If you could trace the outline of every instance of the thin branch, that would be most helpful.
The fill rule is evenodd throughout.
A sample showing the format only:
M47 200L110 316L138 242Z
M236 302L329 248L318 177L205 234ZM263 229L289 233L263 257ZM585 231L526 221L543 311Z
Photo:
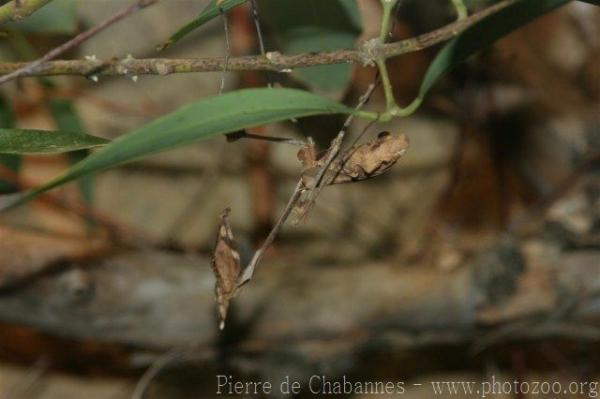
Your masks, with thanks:
M270 246L295 207L301 196L306 190L302 177L300 178L282 214L260 248L256 252L248 265L239 277L237 285L238 288L250 281L254 273L256 267L262 258L266 249ZM346 120L341 130L333 141L329 150L327 159L315 180L314 186L310 188L310 194L315 195L310 199L314 200L324 185L330 182L323 182L319 185L323 178L325 173L339 152L345 134L357 111L364 106L374 91L376 84L372 84L361 98L354 112Z
M331 181L340 170L334 170L333 177L329 179L325 179L326 172L331 171L331 165L338 156L347 131L356 114L369 100L377 85L376 83L372 83L367 89L360 99L352 114L347 117L342 128L336 137L332 141L322 165L314 180L312 187L306 187L305 190L307 191L305 203L299 216L299 220L305 218L315 202L317 197L325 186L329 185Z
M382 5L383 9L382 22L381 22L379 39L380 39L382 43L386 42L391 33L390 27L390 23L393 11L396 5L396 0L381 0Z
M256 33L257 35L257 39L261 56L266 56L266 51L262 32L258 9L257 0L251 0L251 9L255 26ZM266 78L268 87L271 88L272 86L271 78L267 74Z
M376 62L382 82L384 91L386 106L386 112L390 113L399 108L395 100L391 83L388 74L385 57L380 57ZM392 13L396 4L396 0L381 0L383 9L383 13L382 13L379 39L380 43L385 43L390 35L390 21L392 17Z
M175 348L158 357L152 364L143 374L139 380L130 399L144 399L146 392L155 378L172 363L183 355L183 350Z
M91 28L79 34L70 40L52 50L37 60L30 63L27 63L7 74L0 77L0 85L21 76L28 76L35 75L45 63L74 48L102 31L113 24L133 13L157 2L159 0L137 0L135 3L123 9Z
M30 15L39 9L44 6L52 0L29 0L25 3L14 0L0 6L0 24L1 24L13 21L17 21L21 20Z
M265 55L265 47L262 32L259 16L258 11L258 6L256 2L256 0L251 0L251 5L254 23L257 34L257 38L261 55Z
M463 1L464 0L452 0L453 5L457 13L457 17L460 21L468 16L468 11L466 6Z
M256 251L248 266L243 271L239 278L237 285L238 289L240 287L252 279L253 274L256 267L262 258L266 250L272 243L291 213L300 197L303 190L303 182L300 178L282 214L260 248Z
M221 79L219 94L222 94L224 90L226 81L226 77L228 70L228 62L230 58L231 48L230 42L229 27L229 23L227 13L220 5L219 7L219 11L222 17L224 30L225 40L225 59Z
M22 69L31 64L23 63L0 63L0 74L11 74L20 69L19 76L90 75L164 75L173 73L214 72L222 71L226 63L228 71L261 70L283 72L302 67L347 63L368 64L380 58L388 58L422 50L453 38L477 22L516 2L518 0L504 0L496 4L460 20L428 33L412 38L392 43L382 44L375 46L362 46L358 49L329 51L316 53L304 53L292 55L285 55L274 52L256 56L230 57L226 62L225 57L180 59L155 58L151 59L135 59L131 58L102 60L65 60L42 62L33 69ZM9 75L0 77L1 82Z

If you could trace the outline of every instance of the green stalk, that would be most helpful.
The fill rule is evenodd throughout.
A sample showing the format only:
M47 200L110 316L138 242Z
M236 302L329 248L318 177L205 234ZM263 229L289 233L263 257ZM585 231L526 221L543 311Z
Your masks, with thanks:
M1 6L0 7L0 24L12 21L17 21L26 17L30 15L34 12L48 3L53 0L29 0L25 1L20 4L13 0Z
M464 0L452 0L453 5L457 13L457 17L459 21L460 20L465 19L468 15L468 11L466 6L463 1Z

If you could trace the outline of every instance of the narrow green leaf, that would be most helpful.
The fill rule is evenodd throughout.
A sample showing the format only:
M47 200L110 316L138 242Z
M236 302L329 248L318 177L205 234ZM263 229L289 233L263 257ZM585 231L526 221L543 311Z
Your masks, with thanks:
M6 172L18 173L21 166L22 160L20 155L10 154L0 154L0 164L3 168L2 169L6 168ZM1 97L0 98L0 128L10 128L14 125L14 121L10 104ZM13 179L5 178L0 177L0 194L12 193L18 191L18 187L15 183ZM2 176L4 171L0 171L0 176Z
M158 119L113 141L100 151L94 153L74 166L64 174L51 182L27 194L5 207L10 207L28 200L43 192L83 176L110 168L181 145L189 144L198 140L212 137L216 135L230 133L242 129L288 119L321 114L352 113L352 109L338 103L302 90L258 88L236 91L196 102Z
M67 99L51 99L48 105L55 122L57 129L61 131L85 131L84 127L75 109L71 100ZM87 175L78 180L79 190L86 204L93 204L93 195L94 179L93 175ZM74 164L80 162L90 154L90 149L83 149L67 153L70 164Z
M429 67L421 84L418 97L400 113L405 115L410 113L416 109L427 93L434 85L440 77L467 58L515 30L543 15L565 4L571 0L521 0L480 21L446 44L437 55Z
M269 0L261 0L259 4L260 15L270 29L281 51L287 54L354 48L357 40L362 30L359 11L355 0L286 0L284 7L281 2ZM353 66L348 64L337 64L296 69L292 75L307 84L310 89L333 94L340 94L347 86Z
M221 11L225 12L246 2L248 0L225 0L220 3L220 5L217 5L217 0L212 0L203 10L198 16L198 17L182 27L176 33L171 36L167 42L157 47L157 50L161 51L178 41L196 29L219 15Z
M0 154L17 154L40 153L58 153L96 147L107 144L109 141L102 138L81 133L54 131L15 129L0 128Z
M75 0L54 0L21 21L8 23L3 26L8 29L18 30L25 33L32 33L50 35L68 35L73 34L78 30L77 20L76 5Z

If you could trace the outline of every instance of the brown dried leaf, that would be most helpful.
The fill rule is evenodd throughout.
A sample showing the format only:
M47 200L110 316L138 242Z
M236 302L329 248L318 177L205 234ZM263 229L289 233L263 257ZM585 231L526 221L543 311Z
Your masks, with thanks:
M360 145L347 150L340 160L332 162L323 180L326 185L360 181L375 177L384 173L389 170L406 151L409 145L407 137L403 134L392 135L388 132L381 132L375 140ZM312 187L315 179L323 165L323 157L316 161L314 146L309 144L298 152L298 158L303 163L302 179L306 188Z
M389 170L406 151L409 146L408 138L403 134L393 135L388 132L381 132L374 141L368 142L346 152L343 158L341 170L330 184L336 184L348 182L360 181L378 176Z
M228 218L230 210L228 207L220 214L220 220L215 247L212 260L212 265L216 280L215 289L219 320L219 327L222 331L225 325L225 321L230 301L235 296L236 292L237 281L241 271L240 261L240 257L236 248L232 232Z
M324 175L321 185L327 185L361 181L378 176L389 170L406 151L409 146L408 138L403 134L392 135L388 132L381 132L375 140L351 148L345 152L341 159L333 161ZM298 151L298 159L303 163L302 178L304 189L302 197L296 204L294 208L295 218L295 224L304 219L314 203L314 196L311 197L311 193L315 188L315 180L323 166L328 153L331 149L322 157L317 160L314 144L310 143Z

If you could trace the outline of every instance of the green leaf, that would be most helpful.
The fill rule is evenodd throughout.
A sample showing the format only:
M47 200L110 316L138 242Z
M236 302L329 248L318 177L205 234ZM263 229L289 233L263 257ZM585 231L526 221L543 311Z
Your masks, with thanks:
M48 105L55 122L57 129L63 131L85 131L83 125L75 109L71 100L65 99L51 99ZM86 204L92 204L93 200L93 193L94 179L93 175L87 175L78 180L79 190ZM90 153L90 149L83 149L67 153L70 164L74 164L79 162L86 158Z
M488 6L493 4L495 0L464 0L465 5L468 9L477 7Z
M196 29L221 14L221 10L225 12L246 2L247 0L223 0L220 5L217 5L217 0L212 0L202 11L198 16L198 17L182 27L176 33L171 36L167 42L157 47L158 51L161 51L178 41Z
M2 178L1 176L5 174L4 172L17 174L20 169L22 160L20 155L10 154L0 154L0 166L2 169L6 168L6 170L0 170L0 190L0 194L12 193L18 191L18 187L15 183L14 179L6 178ZM0 128L11 128L14 124L13 116L9 104L0 96Z
M102 138L81 133L57 131L31 130L21 129L12 129L0 128L0 154L17 154L40 153L58 153L96 147L107 144L109 141Z
M41 8L31 15L21 21L4 24L5 28L18 30L25 33L64 35L70 35L75 33L78 29L77 22L77 17L75 0L53 0L52 2Z
M100 171L181 145L189 144L199 140L248 128L288 119L321 114L350 113L354 111L341 104L302 90L258 88L242 90L228 93L193 103L154 121L115 140L101 150L94 153L74 166L64 174L51 182L27 194L5 207L10 207L28 200L43 192L83 176Z
M286 0L284 7L280 1L264 0L259 2L260 15L269 27L282 52L289 54L354 48L357 40L362 30L358 8L355 0ZM328 93L338 94L344 90L348 84L353 66L348 64L337 64L296 69L292 75L308 85L310 89Z
M543 15L565 4L571 0L521 0L493 14L473 25L458 36L444 45L429 67L421 84L418 97L408 106L400 111L402 115L410 114L419 106L427 92L432 88L439 78L451 69L472 55L515 30Z

